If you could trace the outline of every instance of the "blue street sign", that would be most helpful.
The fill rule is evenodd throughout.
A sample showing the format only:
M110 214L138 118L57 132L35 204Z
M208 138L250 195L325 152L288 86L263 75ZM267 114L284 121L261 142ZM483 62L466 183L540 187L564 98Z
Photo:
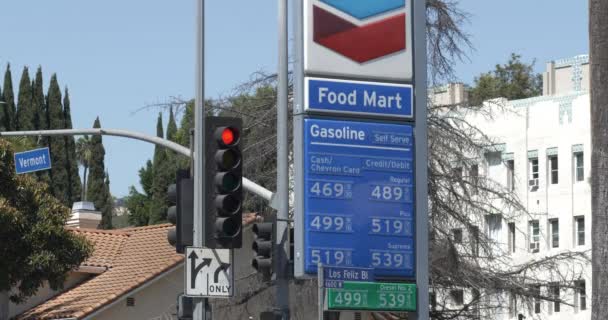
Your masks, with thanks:
M375 278L374 273L374 269L370 268L337 267L329 266L323 266L323 270L324 276L323 276L325 288L342 288L344 281L374 282Z
M413 127L409 125L351 121L309 119L304 119L304 271L309 274L316 274L318 264L342 267L374 268L375 277L414 277L414 185L413 164L414 154Z
M17 174L20 174L38 171L51 169L51 160L49 152L49 148L42 148L14 154L15 165Z
M311 112L361 115L370 116L370 115L394 118L413 119L413 88L411 85L399 84L392 84L373 82L354 81L314 78L305 78L305 95L306 99L304 103L305 110Z

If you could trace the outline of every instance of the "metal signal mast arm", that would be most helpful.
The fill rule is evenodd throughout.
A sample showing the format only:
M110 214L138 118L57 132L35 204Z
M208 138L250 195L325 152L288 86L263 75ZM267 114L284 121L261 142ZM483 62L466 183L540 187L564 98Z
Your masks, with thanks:
M188 148L174 142L154 136L147 135L142 133L118 129L93 128L91 129L73 129L51 130L18 131L4 132L0 132L0 137L33 136L66 136L89 135L103 135L124 137L143 141L162 146L188 157L194 156L194 153ZM262 198L267 201L273 206L273 192L248 179L243 176L243 185L244 189Z

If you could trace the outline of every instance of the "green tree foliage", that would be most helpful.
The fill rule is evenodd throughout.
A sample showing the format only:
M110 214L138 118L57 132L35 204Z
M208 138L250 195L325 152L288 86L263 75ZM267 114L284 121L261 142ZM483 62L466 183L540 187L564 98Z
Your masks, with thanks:
M100 224L100 228L105 229L111 229L111 215L112 217L111 205L107 205L109 189L107 191L105 164L105 149L104 149L101 136L92 136L91 141L92 145L91 149L92 151L87 184L87 199L94 203L96 209L102 211L102 223ZM94 128L101 128L100 119L97 117L94 123Z
M17 119L17 130L35 130L35 120L36 110L33 105L32 89L28 68L24 67L23 73L20 81L18 98Z
M87 201L87 181L89 172L88 171L93 158L94 145L92 141L94 141L88 136L80 137L76 143L76 157L79 164L83 166L84 170L83 169L82 198L83 201Z
M38 67L32 87L32 103L33 107L36 111L34 119L35 128L39 130L44 130L49 129L48 120L48 112L43 89L43 79L41 67ZM50 173L47 169L36 173L39 180L50 185L51 185ZM37 140L37 147L45 147L49 146L49 137L39 137Z
M152 199L149 223L154 224L160 223L166 221L167 207L168 209L167 189L170 184L174 183L176 166L174 162L170 160L169 153L164 147L156 145L155 149L153 163ZM159 113L157 124L157 137L164 138L162 117L162 113Z
M521 56L513 53L507 63L503 65L496 65L494 71L481 74L479 77L475 78L475 84L469 93L469 100L471 105L476 106L480 106L486 100L501 97L510 100L527 98L540 95L542 92L542 76L533 71L534 62L528 64L521 61Z
M4 105L4 127L9 131L16 130L16 109L14 95L13 91L12 76L10 68L10 64L8 64L5 73L2 93L3 99L1 100L7 104Z
M6 119L5 121L6 115L6 104L4 101L4 97L2 93L2 88L0 88L0 131L7 131L6 128Z
M175 142L177 141L177 128L176 121L174 115L173 108L170 108L169 113L169 120L167 126L166 139Z
M67 169L68 165L65 141L64 137L58 136L49 137L49 144L52 164L51 177L51 189L54 196L67 206L71 208L70 183ZM51 129L64 129L65 123L62 102L62 96L56 75L52 75L47 95L49 127Z
M125 205L129 212L129 224L135 226L143 226L148 225L150 208L149 206L151 202L149 197L144 194L139 193L135 188L136 187L131 186L130 189L129 194L126 199Z
M35 294L44 281L48 281L52 289L61 289L68 272L76 267L90 255L92 248L85 238L71 232L63 227L71 215L70 209L64 206L46 190L46 186L27 175L15 176L14 171L13 152L8 142L0 139L0 254L3 258L3 263L0 263L0 291L5 291L15 287L19 289L10 297L12 301L19 302Z
M43 90L43 80L42 71L41 67L38 67L35 78L33 82L32 91L32 106L35 111L34 118L34 125L36 129L40 130L44 130L49 129L49 121L48 117L47 106L45 102L45 98ZM46 146L46 139L40 139L39 143L43 146Z
M67 160L66 167L68 178L68 183L69 187L68 192L68 197L72 203L75 202L80 201L81 197L82 189L78 168L78 163L79 159L76 154L75 138L71 136L64 137L66 149L66 158ZM64 100L63 102L64 128L68 129L72 129L71 107L68 89L65 88Z

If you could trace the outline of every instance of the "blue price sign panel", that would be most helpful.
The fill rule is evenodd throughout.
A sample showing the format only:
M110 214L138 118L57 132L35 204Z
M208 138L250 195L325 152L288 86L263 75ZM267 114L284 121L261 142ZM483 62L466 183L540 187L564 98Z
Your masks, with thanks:
M345 281L353 281L372 282L375 280L374 273L374 269L368 268L337 267L325 266L323 268L324 278L324 288L343 288Z
M341 267L373 268L376 277L414 277L414 223L413 126L407 125L387 124L368 122L305 119L304 125L304 271L309 274L316 274L318 264Z
M51 160L48 148L42 148L14 154L15 165L17 174L20 174L38 171L51 169Z
M395 118L413 119L413 89L411 85L371 82L338 80L332 79L313 78L307 77L305 80L305 110L323 113L331 113L361 115L371 115Z

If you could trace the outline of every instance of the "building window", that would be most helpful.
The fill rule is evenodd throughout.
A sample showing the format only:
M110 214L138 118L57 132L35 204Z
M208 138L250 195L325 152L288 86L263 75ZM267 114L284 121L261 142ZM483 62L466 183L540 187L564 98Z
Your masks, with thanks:
M583 216L579 216L581 217L575 217L575 228L576 226L575 233L575 243L577 246L581 246L585 245L585 220Z
M450 293L450 295L454 304L457 305L463 305L464 301L464 295L463 290L451 290Z
M452 239L453 243L458 243L458 244L462 243L463 237L462 229L458 228L454 229L452 229Z
M576 152L578 153L574 153L574 165L575 181L577 182L584 181L584 157L583 152Z
M502 223L502 219L501 215L496 214L486 215L487 234L488 238L494 242L497 243L501 242L500 241L500 235Z
M462 178L463 172L463 171L462 167L456 167L452 169L452 173L455 179L460 180Z
M515 188L515 179L514 164L514 160L509 160L506 162L507 168L507 187L509 191L513 192Z
M561 305L559 300L560 298L560 288L559 284L555 283L550 285L549 290L550 288L550 293L553 300L553 311L556 312L560 312Z
M538 189L539 185L539 165L538 158L530 158L529 161L529 170L530 174L529 179L529 185L531 189L531 191L535 191Z
M534 297L534 313L537 314L541 313L541 304L540 293L541 289L540 285L536 285L532 287L532 294Z
M436 310L437 306L437 297L435 292L430 292L429 294L429 298L431 310Z
M477 194L478 187L479 181L479 167L476 163L470 167L469 173L471 186L471 193L473 194Z
M509 315L511 318L515 318L517 315L517 296L512 292L510 292L509 299Z
M479 229L477 226L473 226L469 229L470 233L470 240L472 253L475 257L479 255Z
M540 233L539 222L538 220L534 220L529 222L529 251L533 253L535 253L539 252L540 248Z
M552 155L554 156L549 156L549 173L550 183L553 184L558 184L558 159L557 155Z
M514 253L515 253L516 247L516 242L515 223L508 223L508 246L509 252Z
M581 281L576 281L575 286L575 303L579 310L582 311L587 309L586 306L586 285L585 280L579 280Z
M559 223L558 219L550 219L549 222L551 238L551 247L554 248L558 248L559 246Z

